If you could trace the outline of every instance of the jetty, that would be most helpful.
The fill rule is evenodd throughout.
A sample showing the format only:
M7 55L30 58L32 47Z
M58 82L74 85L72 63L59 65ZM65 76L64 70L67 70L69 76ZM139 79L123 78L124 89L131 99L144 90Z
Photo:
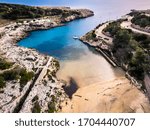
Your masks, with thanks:
M94 48L99 52L103 55L103 56L113 67L117 67L117 65L112 59L108 57L106 53L104 51L103 52L101 48Z

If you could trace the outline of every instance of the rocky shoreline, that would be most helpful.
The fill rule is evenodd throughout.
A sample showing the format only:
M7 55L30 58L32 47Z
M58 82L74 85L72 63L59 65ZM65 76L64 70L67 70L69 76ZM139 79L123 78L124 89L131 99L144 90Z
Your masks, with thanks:
M96 28L89 32L85 35L80 38L81 41L86 44L90 46L95 48L96 52L97 51L104 56L105 59L114 67L120 67L126 72L126 76L138 89L142 90L142 84L140 83L132 76L127 72L127 65L123 64L125 63L120 63L114 55L112 51L113 42L113 38L109 33L104 31L104 30L109 23L112 23L116 21L110 21L105 23L104 23L97 26ZM120 20L119 18L118 21L123 21L120 24L120 26L124 29L129 29L127 28L132 29L128 27L130 26L127 26L127 27L122 24L127 23L129 22L127 21L131 22L131 16L127 15L123 16ZM87 40L87 38L89 34L94 33L95 35L95 37L93 39ZM147 33L149 33L145 30L143 30L145 32L142 32L142 34L146 32ZM144 92L147 92L145 91L147 90L143 89ZM134 32L137 33L141 33L139 32ZM149 36L150 34L146 34ZM139 29L141 32L142 30ZM133 25L132 23L131 26ZM133 31L135 31L134 29ZM102 27L103 26L105 27ZM102 29L99 29L100 28Z
M33 49L24 48L17 45L16 46L16 42L27 36L30 31L42 29L47 29L63 25L62 21L63 22L68 22L76 19L88 17L94 15L92 11L86 9L82 10L78 10L82 15L71 15L62 20L60 17L47 17L35 19L25 20L18 22L11 23L10 25L4 26L0 28L0 53L1 57L5 58L24 68L28 71L33 71L35 74L34 78L30 81L20 90L20 85L18 81L11 81L7 82L5 87L0 90L0 112L42 112L58 112L61 108L60 103L66 99L67 97L62 87L65 83L57 79L56 74L59 68L59 62L54 58L40 53Z
M138 93L144 97L146 98L142 101L145 102L146 100L147 104L147 105L150 109L149 100L148 102L149 92L149 88L148 84L149 82L149 78L147 78L147 90L143 88L143 85L134 77L129 74L127 70L127 66L125 64L121 64L113 54L112 50L113 42L113 37L112 37L105 32L104 31L104 30L108 24L113 22L115 21L111 21L109 22L108 22L98 25L96 28L89 32L85 35L80 38L81 41L87 45L92 47L101 54L102 54L105 59L114 67L121 67L121 68L126 71L125 76L129 83L130 82L128 86L130 89L130 87L135 89L135 91L139 90ZM117 21L120 21L122 24L125 20L126 23L127 19L126 18L122 18ZM137 105L139 105L138 103L138 99L136 99L137 101ZM121 84L120 87L122 87ZM124 85L125 89L127 86L125 87ZM149 112L149 111L150 110L146 111ZM140 103L140 98L139 101Z

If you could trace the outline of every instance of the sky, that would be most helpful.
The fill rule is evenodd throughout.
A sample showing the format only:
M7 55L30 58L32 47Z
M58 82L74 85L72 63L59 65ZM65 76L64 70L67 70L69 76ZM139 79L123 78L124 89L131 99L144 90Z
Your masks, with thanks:
M99 5L100 1L102 3L106 3L104 2L108 3L110 1L108 0L0 0L1 3L8 3L23 4L27 5L40 6L38 5L43 6L68 6L74 8L88 8L96 6L94 5ZM111 0L114 1L116 0Z
M68 6L74 8L88 8L94 11L99 11L99 12L103 10L104 11L105 11L109 10L111 13L112 8L117 11L124 10L130 11L128 10L131 9L150 9L150 0L0 0L0 2L5 3L12 3L21 4L37 6Z
M0 0L0 2L5 3L15 3L19 4L32 5L37 6L35 5L40 5L47 6L45 5L49 6L47 5L52 6L80 6L82 7L90 4L90 5L94 4L93 5L97 4L101 1L102 1L106 2L105 1L109 2L109 0ZM112 0L110 1L114 1L116 0Z
M75 4L80 2L81 3L85 3L87 1L92 1L90 0L0 0L0 2L15 3L21 4L34 5L62 5L60 4L65 5L69 5L71 2L71 4ZM93 0L96 1L98 0Z
M149 4L149 2L150 0L0 0L0 2L5 3L15 3L19 4L34 5L41 5L45 6L43 5L47 6L45 5L54 6L77 6L78 4L78 6L82 5L80 6L87 5L99 5L99 3L106 4L104 3L109 4L114 4L119 2L120 3L124 3L124 2L128 4L128 3L131 4L142 3L140 4L146 3L144 4Z

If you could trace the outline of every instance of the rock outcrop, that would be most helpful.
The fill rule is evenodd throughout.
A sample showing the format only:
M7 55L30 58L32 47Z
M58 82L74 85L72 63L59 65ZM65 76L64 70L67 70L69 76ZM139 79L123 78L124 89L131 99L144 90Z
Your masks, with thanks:
M4 26L0 28L0 55L3 57L8 59L16 64L21 67L26 69L27 71L31 71L35 73L35 76L25 85L21 88L19 81L16 80L7 82L5 87L0 90L0 112L57 112L61 107L59 104L67 97L63 90L62 86L64 86L64 82L59 81L56 76L56 72L58 71L59 67L59 62L53 57L41 54L35 50L21 47L17 46L16 43L19 40L27 36L29 31L41 29L47 29L62 25L63 17L59 16L49 16L41 18L31 19L25 20L18 22L12 22L11 24ZM76 11L69 8L64 8L61 10L67 10L67 12L72 12L67 17L69 18L65 21L70 21L75 19L87 17L93 15L93 12L88 10L82 10Z

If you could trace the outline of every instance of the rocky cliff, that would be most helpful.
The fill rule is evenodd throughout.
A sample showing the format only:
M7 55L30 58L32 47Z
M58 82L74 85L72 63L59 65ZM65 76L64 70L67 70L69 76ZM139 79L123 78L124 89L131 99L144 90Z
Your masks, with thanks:
M62 21L69 21L80 18L88 17L94 14L93 12L85 9L81 10L73 10L69 8L50 8L42 10L48 13L47 15L41 16L41 11L39 18L27 18L30 16L24 14L22 9L19 14L14 14L14 11L19 11L19 8L24 9L25 7L28 13L28 9L34 9L31 11L39 11L41 7L33 7L18 5L0 4L1 9L3 10L3 16L0 17L6 19L12 13L17 20L11 22L7 25L3 25L0 29L0 56L8 60L16 65L15 70L13 67L8 70L4 77L3 71L6 70L0 70L1 76L0 82L1 82L3 86L0 89L0 112L36 112L34 113L41 112L58 112L61 108L60 103L66 99L67 97L62 87L62 86L66 85L56 77L56 73L59 68L59 62L53 57L41 54L35 50L21 47L17 46L16 43L19 40L27 36L29 31L40 29L47 29L62 25L63 25ZM34 75L30 81L26 81L26 76L22 75L19 68L24 68L27 72L24 73L27 74L33 71ZM13 76L15 75L16 78L12 78L8 80L10 77L9 73L13 72ZM27 84L21 85L20 83L25 80ZM7 12L6 8L9 8L10 12ZM3 85L4 81L6 85ZM16 5L18 8L15 9Z

